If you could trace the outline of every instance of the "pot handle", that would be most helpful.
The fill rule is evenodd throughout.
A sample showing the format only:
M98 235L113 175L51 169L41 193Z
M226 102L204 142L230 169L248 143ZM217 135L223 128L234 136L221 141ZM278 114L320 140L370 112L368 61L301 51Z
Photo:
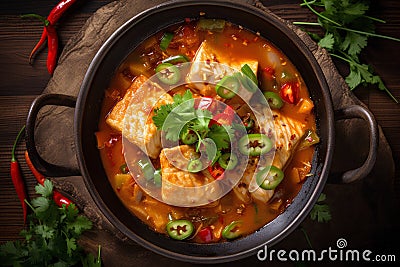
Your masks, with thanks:
M34 136L36 119L39 112L44 106L50 105L63 106L75 108L76 102L76 98L71 96L60 94L45 94L38 97L32 102L28 115L26 125L26 144L28 153L31 160L36 169L41 173L46 176L55 177L60 177L80 175L79 169L71 167L66 167L53 164L48 162L41 157L38 152L36 148L35 140Z
M367 123L370 134L369 147L368 157L360 168L347 171L341 175L341 183L349 183L361 179L365 177L370 173L373 168L376 161L378 144L379 140L379 135L378 126L374 117L372 113L366 108L362 106L358 105L352 105L335 111L335 120L339 120L355 118L361 118Z

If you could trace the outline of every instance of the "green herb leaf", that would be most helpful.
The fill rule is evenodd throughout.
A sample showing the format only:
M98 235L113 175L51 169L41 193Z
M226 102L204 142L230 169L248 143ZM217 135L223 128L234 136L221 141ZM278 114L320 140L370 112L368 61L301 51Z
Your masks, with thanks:
M333 34L329 33L330 34L326 34L323 38L319 40L318 45L323 48L330 49L332 49L335 41L333 37Z
M312 220L316 220L321 223L322 222L326 222L330 221L332 217L331 216L330 210L328 205L323 203L326 199L326 195L322 193L313 208L310 214L310 216Z
M35 188L36 193L42 195L44 197L48 197L52 195L53 187L53 183L52 185L51 181L46 179L43 185L38 184Z

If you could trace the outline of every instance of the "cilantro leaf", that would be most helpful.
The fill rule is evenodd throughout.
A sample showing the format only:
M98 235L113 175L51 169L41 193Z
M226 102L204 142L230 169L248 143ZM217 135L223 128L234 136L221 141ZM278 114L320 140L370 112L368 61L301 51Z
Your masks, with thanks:
M356 33L350 32L348 32L344 40L340 46L340 47L343 51L347 50L349 55L354 56L354 55L358 55L365 46L366 48L367 42L367 37Z
M326 195L322 193L310 213L310 216L312 220L316 220L321 223L322 222L326 222L330 221L332 217L331 216L330 210L328 205L323 203L326 199Z
M92 223L83 215L79 215L79 211L74 204L70 204L67 208L65 205L61 208L57 206L53 199L53 185L50 180L45 180L43 186L39 185L35 187L37 193L42 196L32 199L30 206L31 206L35 212L29 215L29 224L27 229L22 230L20 234L26 240L20 241L8 242L0 246L0 258L2 265L9 266L76 266L80 262L84 264L85 253L77 242L81 234L92 227ZM83 266L101 266L100 253L95 264Z
M42 195L43 197L47 197L51 196L53 189L53 184L50 182L51 181L46 179L43 185L38 184L35 188L36 193Z
M318 45L323 48L330 49L332 49L335 41L333 37L333 34L329 33L323 37L323 38L319 40Z
M212 139L215 143L217 147L218 150L225 149L229 148L231 139L233 137L234 131L231 126L227 125L222 126L222 125L213 124L215 125L212 125L210 131L207 136Z

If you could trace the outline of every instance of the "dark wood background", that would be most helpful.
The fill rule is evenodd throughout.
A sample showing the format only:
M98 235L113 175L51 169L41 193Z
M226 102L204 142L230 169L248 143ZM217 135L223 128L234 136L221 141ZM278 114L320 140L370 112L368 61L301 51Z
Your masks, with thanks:
M20 128L24 125L31 101L40 94L45 87L50 77L46 69L46 49L38 54L33 65L28 65L28 57L31 50L39 38L42 30L41 22L33 20L20 18L20 14L35 13L46 16L59 0L44 0L40 1L20 0L0 0L0 113L2 118L0 122L0 242L20 238L19 233L23 226L22 211L9 174L9 166L12 144ZM384 132L393 151L393 155L396 165L396 192L399 192L400 168L400 104L396 104L384 93L373 87L355 89L355 94L371 109ZM400 42L370 38L368 47L362 55L365 62L371 64L395 96L400 100ZM62 19L57 27L60 40L60 52L70 37L74 35L97 9L112 1L106 0L81 0L76 3ZM376 31L381 34L400 38L400 0L379 0L372 4L371 15L385 20L386 24L378 24ZM285 19L292 21L313 21L315 17L306 9L299 6L300 0L264 0L263 3L275 13ZM17 156L21 163L29 194L33 195L36 182L28 170L23 158L24 144L18 145ZM345 65L340 62L335 61L340 73L345 75L348 71Z

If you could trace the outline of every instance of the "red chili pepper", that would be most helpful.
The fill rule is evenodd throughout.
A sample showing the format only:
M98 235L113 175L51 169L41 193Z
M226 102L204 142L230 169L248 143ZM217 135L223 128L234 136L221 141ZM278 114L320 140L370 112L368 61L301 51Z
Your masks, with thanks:
M198 233L199 238L204 242L207 243L211 242L213 238L212 230L210 226L209 226L207 227L206 227L200 230Z
M32 59L35 53L42 47L46 40L48 41L49 45L49 53L47 59L47 65L48 71L51 75L54 71L56 62L58 46L58 40L57 35L55 31L54 26L60 18L72 4L78 0L62 0L52 9L47 18L34 14L28 14L21 17L34 17L38 18L43 21L45 27L44 28L40 39L31 52L29 58L29 63L31 64ZM51 29L47 28L50 26ZM56 46L56 48L53 47Z
M39 184L43 185L45 180L46 179L44 175L43 175L35 168L30 159L27 151L25 151L25 159L28 166L30 170L36 179ZM67 198L57 191L55 190L53 190L53 199L56 204L61 208L64 203L67 207L73 202Z
M47 32L48 48L47 63L47 67L49 74L53 74L57 62L58 42L58 38L57 33L54 27L50 23L49 25L45 27L45 28Z
M47 32L45 28L44 28L42 32L41 38L40 39L36 45L31 52L29 58L29 64L33 63L32 62L33 57L39 49L43 46L47 39Z
M208 170L212 177L217 180L220 180L224 178L224 172L225 170L220 166L218 162L217 162L213 165L208 166Z
M77 1L78 0L61 0L50 12L47 18L47 19L50 23L50 24L54 25L60 18L71 5Z
M281 86L280 95L282 99L288 103L293 104L297 104L299 100L299 83L295 82L288 82L286 83L285 83Z
M27 203L24 201L27 197L27 193L25 188L25 184L23 179L21 171L20 166L15 156L15 153L16 147L20 139L24 132L25 128L25 125L20 131L17 136L14 142L13 149L12 147L11 159L10 172L13 184L22 206L23 212L24 223L26 223L27 213Z

